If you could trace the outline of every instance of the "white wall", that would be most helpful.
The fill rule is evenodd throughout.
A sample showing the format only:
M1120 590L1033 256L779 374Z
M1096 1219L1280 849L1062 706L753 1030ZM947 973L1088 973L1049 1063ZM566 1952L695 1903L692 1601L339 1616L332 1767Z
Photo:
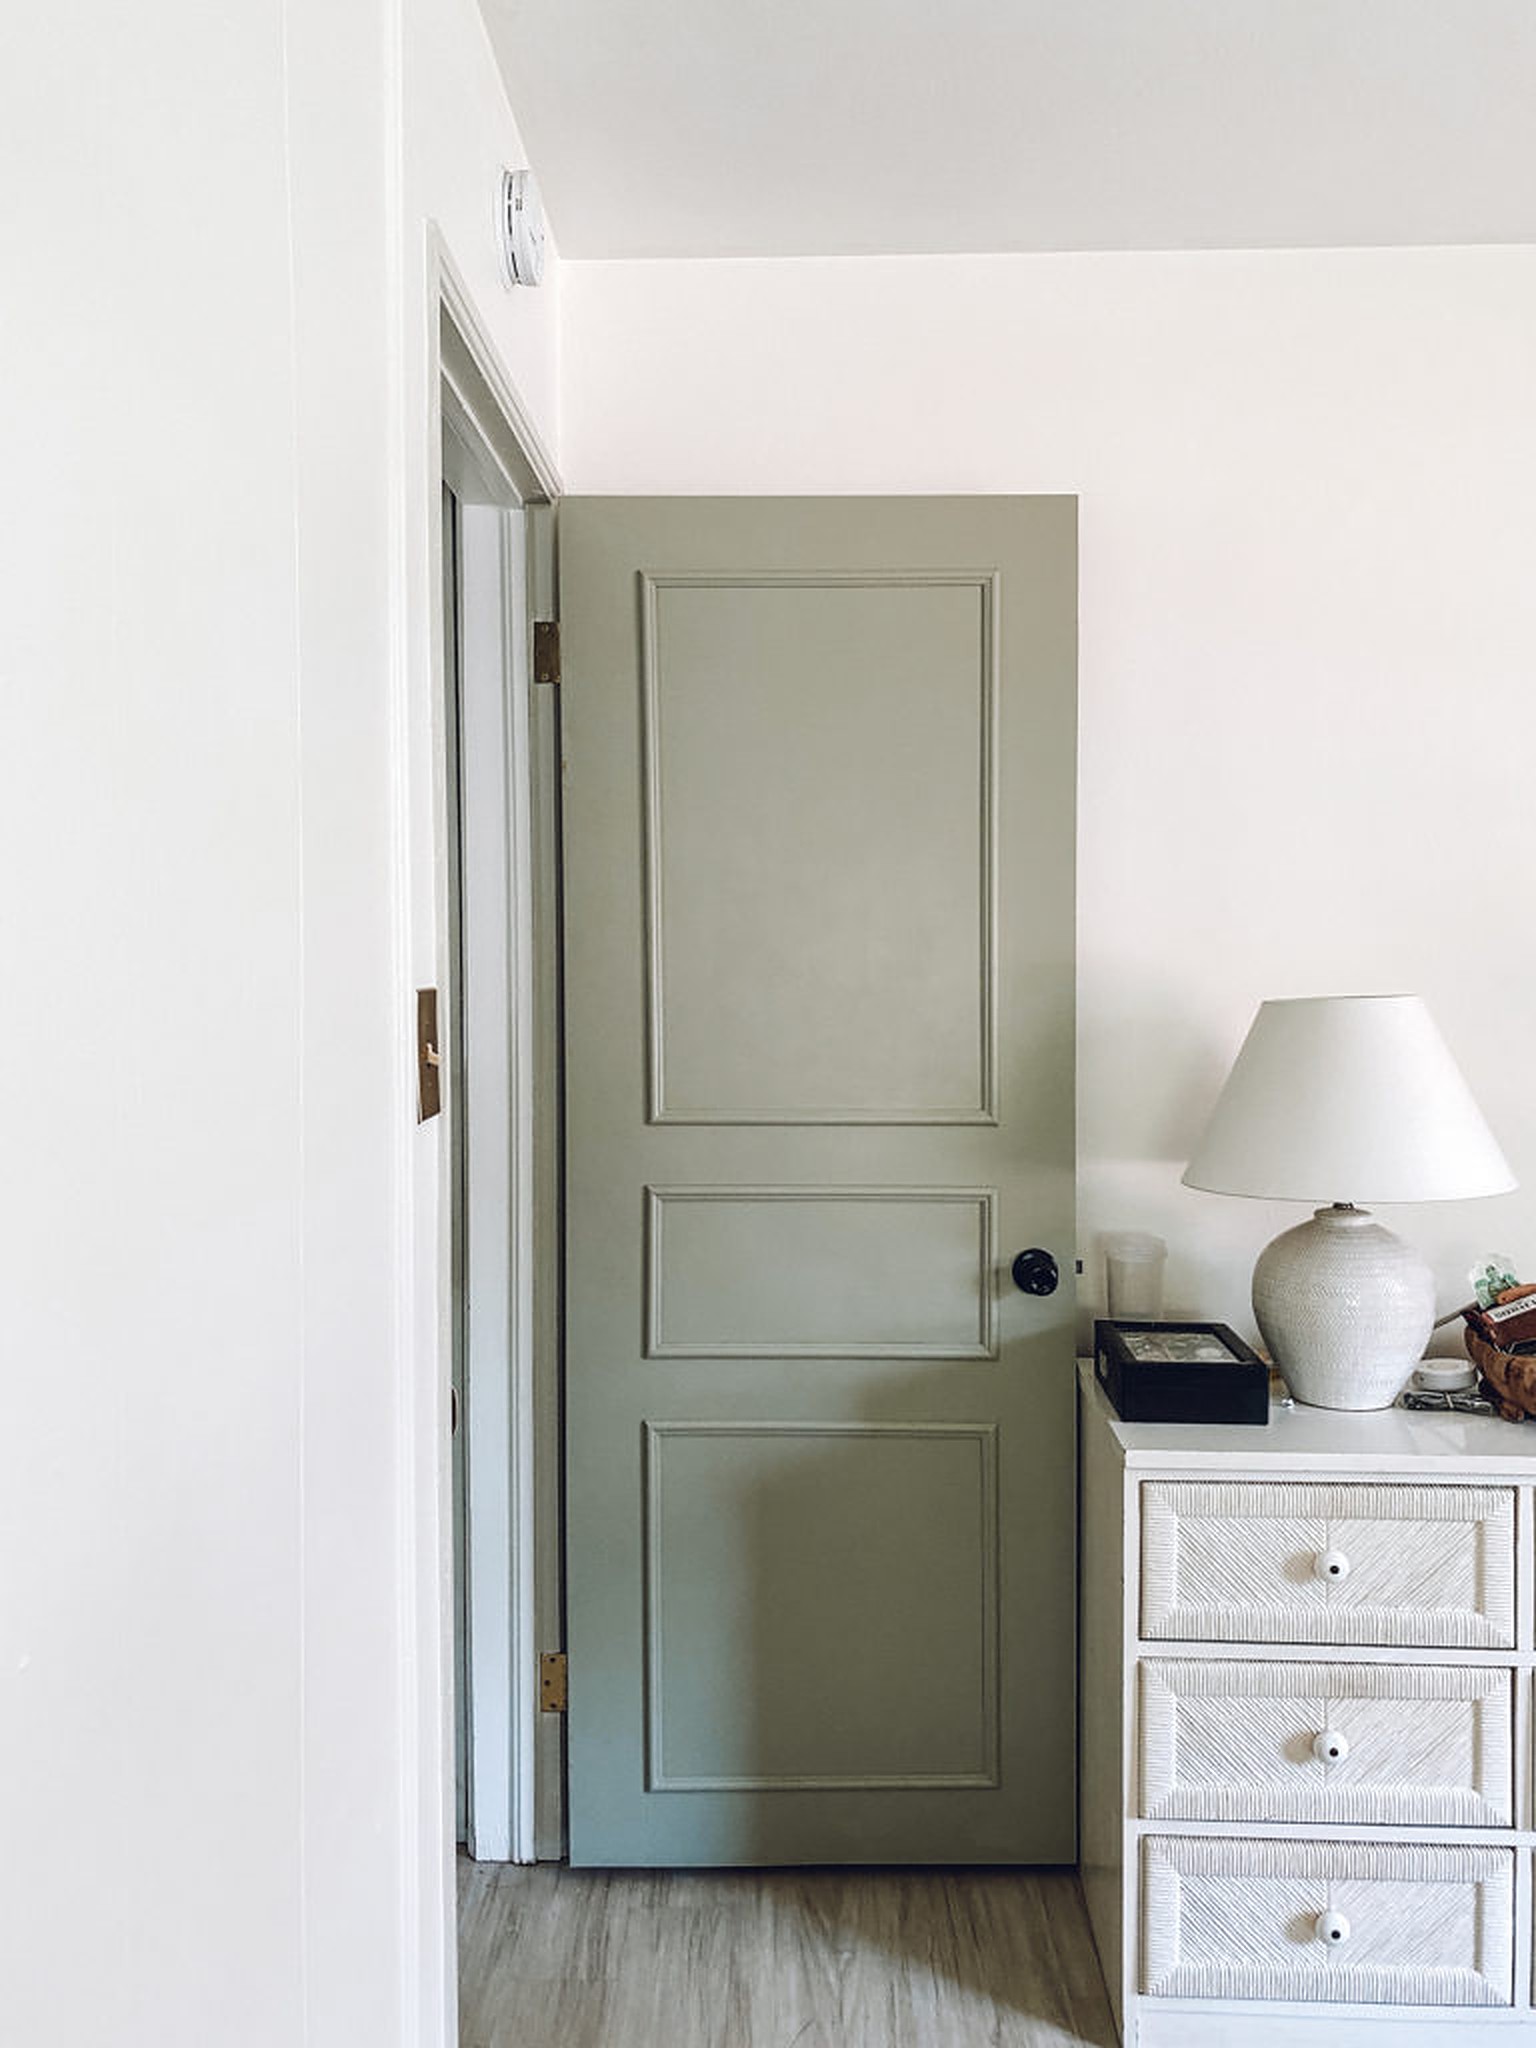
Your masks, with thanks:
M1145 1224L1170 1240L1169 1305L1250 1326L1246 1281L1257 1246L1305 1212L1193 1194L1177 1178L1254 1007L1268 995L1407 989L1426 995L1528 1190L1512 1198L1389 1215L1436 1259L1449 1308L1477 1249L1507 1249L1536 1277L1536 971L1527 942L1536 895L1528 781L1536 744L1536 250L1479 250L567 265L563 459L568 489L581 492L1075 492L1081 496L1080 1221L1087 1307L1103 1299L1096 1239L1105 1228Z
M5 1411L0 1433L0 1961L5 2037L29 2048L350 2048L446 2042L444 1782L435 1764L441 1677L434 1599L446 1561L412 1551L442 1460L432 1301L412 1294L412 1247L432 1247L435 1129L415 1133L405 1052L410 988L438 977L431 875L429 217L435 220L536 421L554 429L559 282L513 297L500 288L491 229L497 172L522 154L471 0L149 1L133 8L40 9L7 24L0 78L6 301L0 343L0 465L9 516L0 568L0 818L8 1090L0 1267Z

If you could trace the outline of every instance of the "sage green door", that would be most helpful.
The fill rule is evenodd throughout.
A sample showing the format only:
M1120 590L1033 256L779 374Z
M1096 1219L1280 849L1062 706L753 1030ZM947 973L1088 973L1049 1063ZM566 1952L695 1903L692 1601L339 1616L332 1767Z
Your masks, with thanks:
M1061 1862L1074 1858L1073 965L1075 502L1068 499L568 499L561 510L568 1139L567 1510L571 1860L588 1865ZM1054 1253L1063 1283L1049 1296L1018 1291L1010 1262L1026 1246Z

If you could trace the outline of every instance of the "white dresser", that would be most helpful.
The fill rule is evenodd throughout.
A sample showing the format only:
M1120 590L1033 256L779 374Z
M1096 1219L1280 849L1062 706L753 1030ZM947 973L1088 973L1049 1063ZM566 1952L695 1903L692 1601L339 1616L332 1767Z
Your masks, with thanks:
M1536 1518L1536 1426L1387 1411L1363 1416L1277 1407L1268 1427L1123 1424L1082 1367L1081 1865L1085 1892L1112 2001L1129 2048L1536 2048L1533 1972L1533 1522Z

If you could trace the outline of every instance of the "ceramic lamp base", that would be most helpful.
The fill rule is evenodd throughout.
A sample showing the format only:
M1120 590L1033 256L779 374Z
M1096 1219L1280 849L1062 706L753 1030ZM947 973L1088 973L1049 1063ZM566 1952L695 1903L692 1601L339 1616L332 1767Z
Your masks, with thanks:
M1280 1235L1261 1253L1253 1277L1253 1313L1270 1354L1298 1402L1338 1410L1369 1410L1390 1406L1422 1356L1434 1323L1434 1281L1428 1265L1406 1244L1359 1208L1337 1206L1317 1210L1312 1220Z

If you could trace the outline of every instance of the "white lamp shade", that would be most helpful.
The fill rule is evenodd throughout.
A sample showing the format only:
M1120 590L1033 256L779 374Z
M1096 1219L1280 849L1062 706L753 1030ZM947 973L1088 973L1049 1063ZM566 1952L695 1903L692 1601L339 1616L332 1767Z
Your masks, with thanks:
M1477 1197L1509 1191L1517 1184L1423 1002L1411 995L1306 998L1262 1003L1183 1180L1190 1187L1227 1194L1318 1203L1412 1202Z

